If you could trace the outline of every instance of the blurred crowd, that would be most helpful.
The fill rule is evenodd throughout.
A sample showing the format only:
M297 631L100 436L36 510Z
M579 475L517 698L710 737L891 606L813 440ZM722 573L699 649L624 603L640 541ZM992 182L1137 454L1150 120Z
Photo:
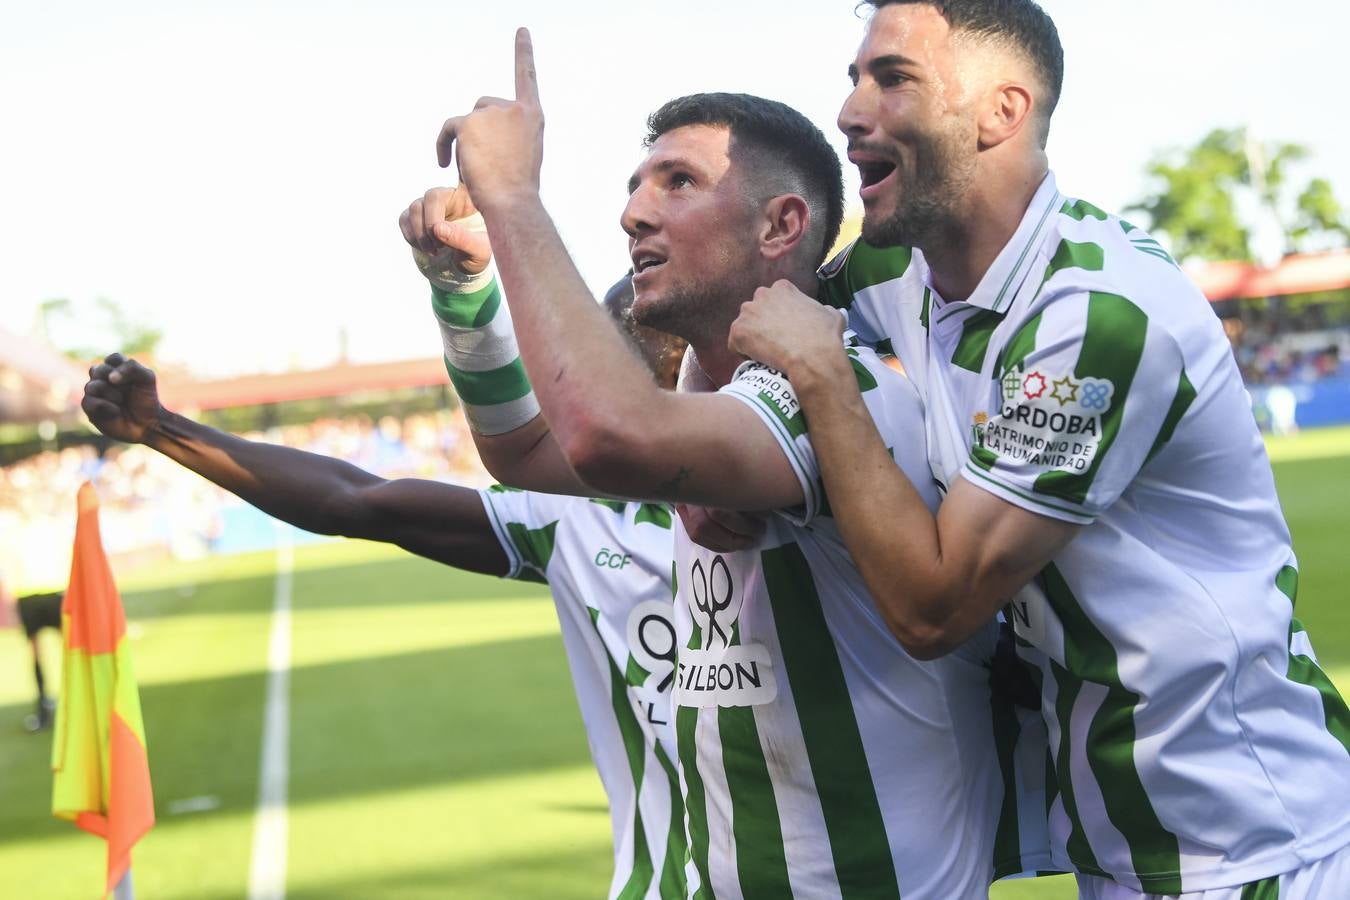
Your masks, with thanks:
M113 558L133 562L136 555L192 558L209 552L223 539L230 509L244 505L238 499L154 451L139 445L113 445L101 457L92 444L44 452L0 470L0 577L16 591L33 591L63 587L68 576L78 487L85 479L94 481L101 499L100 521L105 548ZM478 487L491 482L482 468L461 413L457 410L372 420L366 416L320 420L304 425L285 426L243 436L336 457L385 477L419 477Z
M20 590L58 589L66 582L75 514L75 494L80 482L93 479L100 493L103 538L109 554L133 566L137 555L147 558L195 558L217 548L239 549L238 534L246 524L258 533L267 522L260 514L251 514L239 500L146 447L113 445L100 454L93 444L41 453L0 469L0 581ZM1297 392L1329 379L1350 379L1350 323L1343 308L1313 304L1297 310L1280 303L1265 308L1244 304L1222 319L1263 427L1282 433L1296 428ZM403 417L351 415L245 434L247 438L277 443L342 459L384 477L420 477L479 487L491 481L479 462L461 412L449 410Z
M1271 311L1255 307L1244 308L1240 315L1224 320L1225 328L1232 342L1235 355L1245 381L1251 387L1278 384L1308 384L1330 378L1350 378L1350 323L1342 321L1324 305L1310 305L1293 313L1284 307Z

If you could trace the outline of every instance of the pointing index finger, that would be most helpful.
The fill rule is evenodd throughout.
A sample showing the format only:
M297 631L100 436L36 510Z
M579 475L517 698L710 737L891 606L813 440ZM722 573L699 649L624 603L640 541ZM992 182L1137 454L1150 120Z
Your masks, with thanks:
M527 28L522 27L517 30L515 45L515 92L517 101L527 103L535 106L539 106L539 98L535 64L531 37Z

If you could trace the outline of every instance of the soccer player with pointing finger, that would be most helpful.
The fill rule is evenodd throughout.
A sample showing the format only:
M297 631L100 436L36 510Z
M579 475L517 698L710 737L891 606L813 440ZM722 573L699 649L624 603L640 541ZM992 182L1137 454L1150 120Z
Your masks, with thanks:
M754 288L784 279L808 290L840 224L843 191L838 159L817 128L783 104L738 94L701 94L670 101L651 117L647 154L629 181L630 197L621 219L633 259L636 319L688 339L709 392L663 392L641 380L611 326L599 315L538 196L543 124L528 33L518 34L516 99L483 98L471 114L446 121L440 146L442 164L453 158L492 239L524 366L542 414L510 431L474 435L485 461L498 478L535 490L588 492L776 512L753 546L722 554L699 547L677 526L675 556L677 671L673 694L680 775L686 806L691 896L760 898L853 896L961 900L985 897L994 876L1041 866L1040 844L1023 838L1044 822L1041 803L1024 804L1043 775L1044 746L1027 730L1034 766L1017 766L1018 741L989 685L997 628L990 622L947 658L932 663L915 660L890 635L845 551L810 448L816 427L804 418L786 377L727 350L727 328ZM858 387L913 489L936 502L921 435L921 408L912 387L868 349L840 342ZM500 347L497 359L514 358L515 347ZM500 371L503 390L515 375Z

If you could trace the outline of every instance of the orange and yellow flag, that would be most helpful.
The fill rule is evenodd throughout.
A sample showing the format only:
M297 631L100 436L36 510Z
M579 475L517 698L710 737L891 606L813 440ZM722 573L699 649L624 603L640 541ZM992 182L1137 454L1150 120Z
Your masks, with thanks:
M97 494L87 482L78 491L78 517L70 578L62 609L64 642L63 679L53 742L53 814L107 840L107 891L111 892L130 866L131 847L154 825L153 799L139 698L126 637L125 615L100 538Z

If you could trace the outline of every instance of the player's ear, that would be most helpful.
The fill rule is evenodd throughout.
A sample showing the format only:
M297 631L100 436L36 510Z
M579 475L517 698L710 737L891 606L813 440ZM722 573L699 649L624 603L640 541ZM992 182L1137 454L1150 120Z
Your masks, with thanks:
M983 149L994 147L1013 137L1029 126L1035 104L1032 92L1028 86L1014 82L994 86L982 106L976 120L979 146Z
M761 222L759 240L761 252L767 259L781 259L795 250L805 236L810 224L810 210L805 200L798 194L783 194L774 197L767 202Z

